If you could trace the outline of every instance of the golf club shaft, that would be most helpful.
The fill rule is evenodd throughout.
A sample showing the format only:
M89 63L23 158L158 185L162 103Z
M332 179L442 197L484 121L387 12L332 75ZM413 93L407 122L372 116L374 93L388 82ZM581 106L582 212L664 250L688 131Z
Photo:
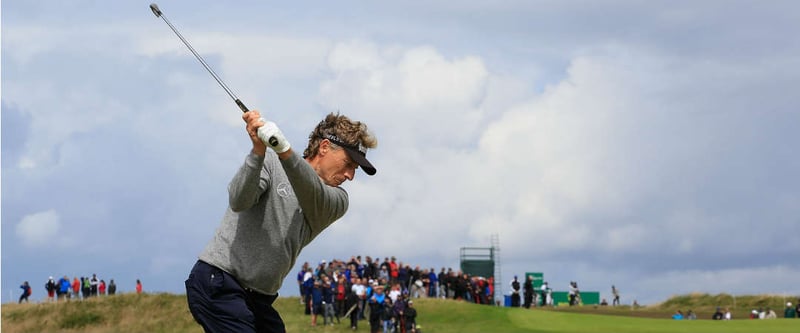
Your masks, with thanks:
M163 14L156 4L154 3L149 5L154 14L162 19L188 48L197 59L213 77L218 83L234 101L243 112L248 112L249 110L241 101L227 86L196 51Z

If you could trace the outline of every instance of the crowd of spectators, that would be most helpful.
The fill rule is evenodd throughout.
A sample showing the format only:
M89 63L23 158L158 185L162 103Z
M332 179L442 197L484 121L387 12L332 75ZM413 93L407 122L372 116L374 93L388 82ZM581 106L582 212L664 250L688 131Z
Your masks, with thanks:
M778 315L774 310L768 307L760 307L760 308L752 310L749 315L749 319L777 319ZM784 318L800 318L800 299L797 300L799 304L795 307L793 307L791 302L787 302L784 311ZM717 307L711 318L713 320L732 320L732 312L727 308L723 310L721 307ZM687 319L690 320L697 319L696 315L694 314L692 310L688 310L688 312L685 316L681 310L677 310L672 316L672 319L679 320L683 320Z
M117 286L114 279L110 279L108 283L103 279L99 279L95 273L90 277L74 277L71 281L67 275L65 275L57 280L51 275L44 285L47 296L44 302L54 302L74 300L83 300L93 297L109 295L115 295L117 291ZM19 298L19 303L29 302L29 297L33 294L33 290L28 281L24 281L20 286L22 293ZM136 279L136 292L141 294L142 290L141 281Z
M297 281L305 313L311 316L311 326L318 325L317 315L323 315L322 325L331 325L349 320L350 327L355 331L361 319L369 322L371 332L419 332L416 323L416 310L413 306L413 299L422 297L447 298L472 302L480 304L491 304L494 297L493 278L477 277L442 267L438 272L433 268L412 267L392 257L379 258L352 256L348 261L334 259L330 261L322 260L314 267L306 261L297 275Z

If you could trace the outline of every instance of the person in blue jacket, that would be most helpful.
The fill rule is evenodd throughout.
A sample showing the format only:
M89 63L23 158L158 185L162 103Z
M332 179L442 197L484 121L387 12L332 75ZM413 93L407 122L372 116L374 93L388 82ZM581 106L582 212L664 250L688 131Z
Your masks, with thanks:
M19 287L24 290L23 291L19 299L19 304L23 303L23 299L27 304L29 302L28 298L32 293L32 289L29 284L28 281L24 281L24 283Z
M58 290L57 294L58 296L58 300L62 300L62 297L66 297L68 299L70 295L71 283L67 277L68 276L63 276L65 277L60 278L58 284Z

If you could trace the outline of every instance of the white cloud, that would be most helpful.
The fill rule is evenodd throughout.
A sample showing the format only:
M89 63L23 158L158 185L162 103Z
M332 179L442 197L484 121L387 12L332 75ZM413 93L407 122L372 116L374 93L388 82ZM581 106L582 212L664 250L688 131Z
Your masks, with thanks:
M379 128L390 127L409 130L397 136L383 135L382 140L391 140L390 144L439 147L445 144L466 145L472 141L482 125L480 121L486 116L480 106L484 99L489 73L480 59L473 56L466 56L455 59L448 59L432 47L422 46L406 48L400 47L380 47L364 42L351 42L336 45L331 52L329 64L334 75L331 79L322 83L319 95L322 104L331 109L342 109L355 118L370 119L370 125Z
M61 223L59 214L54 209L27 215L16 225L16 234L22 244L29 247L40 247L58 243L58 239L61 229Z

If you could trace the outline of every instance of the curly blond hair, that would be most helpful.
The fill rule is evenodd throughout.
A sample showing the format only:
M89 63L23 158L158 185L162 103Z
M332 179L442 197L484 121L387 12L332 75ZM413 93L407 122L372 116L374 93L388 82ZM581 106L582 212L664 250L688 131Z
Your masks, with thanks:
M312 158L317 155L319 148L320 142L331 135L344 143L357 147L362 146L369 149L377 147L377 139L369 130L365 123L358 121L354 121L346 116L337 113L329 113L314 129L309 135L308 145L303 154L303 158Z

